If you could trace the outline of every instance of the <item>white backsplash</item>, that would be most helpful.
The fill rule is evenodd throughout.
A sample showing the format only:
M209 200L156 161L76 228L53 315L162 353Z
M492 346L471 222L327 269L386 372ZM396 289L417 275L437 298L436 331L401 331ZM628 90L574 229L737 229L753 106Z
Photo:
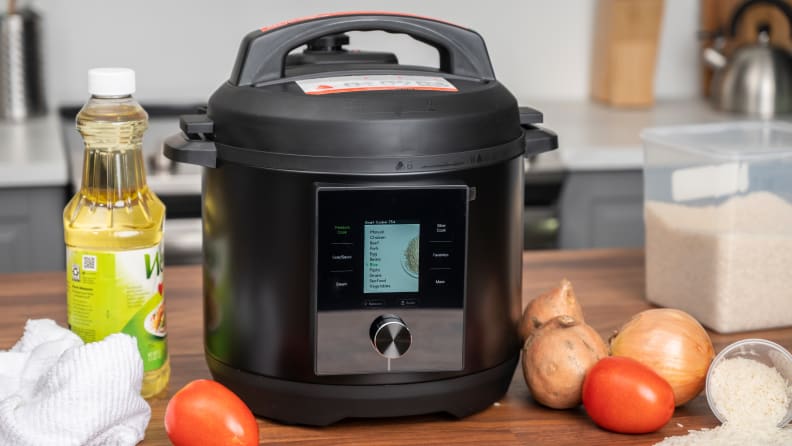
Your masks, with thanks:
M241 38L247 33L262 26L291 18L323 12L351 10L392 10L435 16L475 29L483 36L489 48L496 74L517 97L522 105L537 99L585 99L588 95L594 0L513 0L482 2L446 0L402 0L397 2L380 0L317 0L282 2L259 0L141 0L131 1L83 0L76 1L40 0L33 3L44 19L44 48L48 96L52 104L75 104L84 102L87 86L87 69L98 66L129 66L138 72L138 98L145 103L190 102L205 101L214 89L229 76ZM664 98L696 96L698 87L696 27L699 3L691 0L665 0L666 12L656 80L657 97ZM417 45L412 39L380 33L361 33L353 36L353 47L394 51L403 63L436 64L435 51Z

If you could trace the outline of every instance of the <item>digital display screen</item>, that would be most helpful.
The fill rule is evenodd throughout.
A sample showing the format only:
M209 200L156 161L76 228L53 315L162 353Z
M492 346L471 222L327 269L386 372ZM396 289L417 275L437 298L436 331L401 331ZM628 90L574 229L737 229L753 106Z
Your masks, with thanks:
M419 248L420 224L415 221L391 220L365 220L364 225L364 246L363 289L364 293L380 293L419 292Z

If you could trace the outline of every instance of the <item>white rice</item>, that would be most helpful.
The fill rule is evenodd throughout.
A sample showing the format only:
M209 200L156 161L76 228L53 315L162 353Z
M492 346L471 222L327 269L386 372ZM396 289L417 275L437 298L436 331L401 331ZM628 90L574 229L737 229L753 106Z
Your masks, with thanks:
M712 390L711 397L719 411L727 421L717 428L691 431L685 436L668 437L655 446L788 446L792 445L792 428L787 427L782 429L777 427L786 415L792 396L792 385L786 381L776 369L750 359L738 357L727 359L716 365L712 372L710 386Z
M736 196L717 206L695 206L649 201L645 205L647 293L648 300L661 306L679 308L696 317L702 324L722 333L787 326L792 324L792 289L789 285L789 275L792 270L792 204L777 195L767 192L757 192L742 196Z
M710 395L721 415L732 424L744 426L762 425L775 426L786 416L792 395L792 391L784 378L776 369L754 360L742 357L734 357L722 361L713 369L710 386L711 391Z

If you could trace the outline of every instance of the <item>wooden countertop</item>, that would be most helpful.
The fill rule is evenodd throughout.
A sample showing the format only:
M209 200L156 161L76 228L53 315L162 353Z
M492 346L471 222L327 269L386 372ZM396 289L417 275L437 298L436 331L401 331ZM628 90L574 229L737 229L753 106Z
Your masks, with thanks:
M645 435L620 435L601 430L592 423L582 408L561 411L544 408L532 402L519 367L507 395L497 404L485 411L462 420L436 415L391 419L347 420L326 428L295 427L259 419L261 444L320 445L363 445L388 444L411 445L477 445L486 444L509 445L649 445L667 436L685 434L688 430L716 426L718 422L710 412L703 394L675 412L673 419L661 431ZM571 251L526 252L524 256L523 302L555 286L563 276L572 281L588 321L605 339L632 315L651 306L644 301L643 253L639 250L589 250ZM143 445L169 444L163 426L164 412L169 396L191 380L210 377L203 355L200 267L168 267L166 278L167 284L169 344L172 364L172 375L167 394L151 400L152 417ZM21 335L25 321L30 318L51 318L65 325L65 272L0 275L0 349L9 349ZM730 335L711 335L717 351L740 338L759 337L774 341L792 350L792 328Z

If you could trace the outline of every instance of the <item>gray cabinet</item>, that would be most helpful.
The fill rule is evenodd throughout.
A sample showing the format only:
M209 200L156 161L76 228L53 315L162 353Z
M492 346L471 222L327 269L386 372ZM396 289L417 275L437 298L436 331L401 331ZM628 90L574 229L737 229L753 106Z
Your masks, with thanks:
M65 252L62 223L62 212L66 202L67 192L65 187L0 188L0 272L18 272L63 270L65 263Z
M641 171L598 171L570 172L565 181L559 202L559 248L566 249L617 247L639 247L644 245L643 201L643 184Z

